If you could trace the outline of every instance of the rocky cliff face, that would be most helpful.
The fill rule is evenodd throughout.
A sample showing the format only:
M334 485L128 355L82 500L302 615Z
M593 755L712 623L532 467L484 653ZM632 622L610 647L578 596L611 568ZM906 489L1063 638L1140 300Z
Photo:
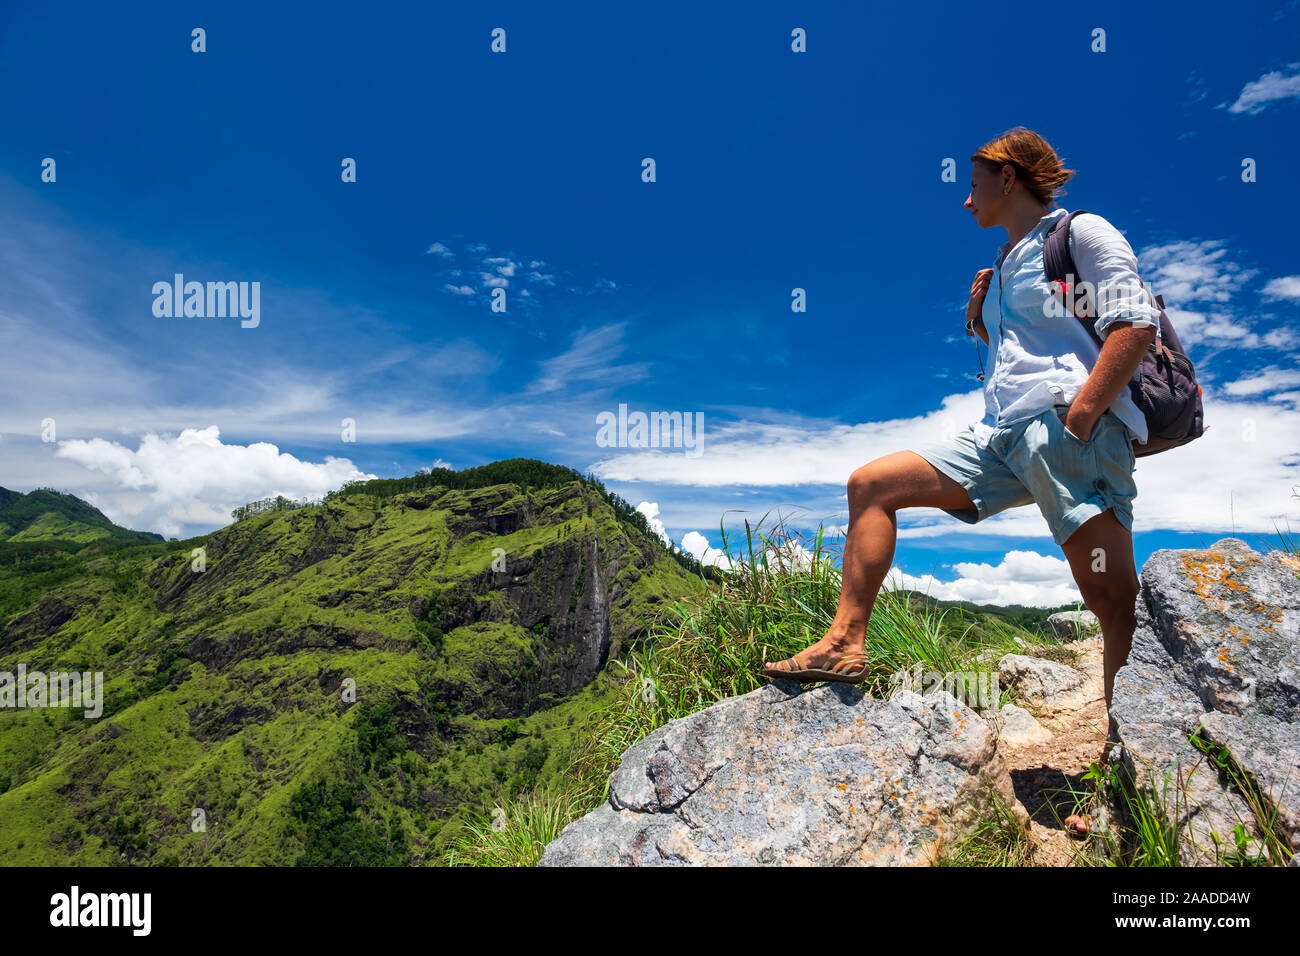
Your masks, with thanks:
M185 655L208 666L227 667L250 656L291 653L309 647L347 646L399 650L426 633L438 641L455 632L476 643L500 629L528 647L514 658L509 680L498 665L451 672L435 688L439 694L497 717L521 714L585 686L626 641L637 639L647 626L667 579L689 590L690 582L656 545L616 523L595 491L575 485L523 495L511 484L467 491L440 490L404 495L371 507L365 499L253 518L215 533L204 544L205 571L194 574L189 552L151 566L144 580L157 610L172 616L172 628L191 635ZM284 609L275 627L266 628L261 611L275 605ZM57 621L61 609L51 606L38 613L33 623Z

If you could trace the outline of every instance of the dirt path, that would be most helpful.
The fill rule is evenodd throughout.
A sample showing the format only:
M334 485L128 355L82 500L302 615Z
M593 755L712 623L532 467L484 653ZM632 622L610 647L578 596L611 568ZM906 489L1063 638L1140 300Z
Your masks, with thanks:
M1083 792L1088 784L1080 778L1090 764L1101 760L1107 735L1107 714L1104 697L1102 638L1098 637L1066 644L1048 654L1038 654L1082 671L1089 678L1085 695L1087 702L1077 709L1049 717L1038 717L1039 723L1053 735L1044 742L1018 744L1006 738L999 739L999 750L1007 764L1016 795L1031 817L1032 835L1037 844L1031 866L1070 866L1081 843L1072 839L1063 826L1064 819L1074 811L1075 801L1071 791ZM1032 647L1023 653L1033 654Z

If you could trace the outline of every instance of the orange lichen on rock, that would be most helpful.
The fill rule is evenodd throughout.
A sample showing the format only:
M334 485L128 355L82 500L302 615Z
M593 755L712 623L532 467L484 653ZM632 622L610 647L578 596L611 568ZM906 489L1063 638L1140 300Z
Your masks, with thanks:
M1230 576L1238 569L1227 562L1221 551L1183 553L1182 559L1187 577L1192 584L1194 590L1211 610L1226 612L1234 602L1225 602L1215 592L1217 586L1249 595L1249 587ZM1262 610L1264 606L1257 603L1256 610ZM1247 559L1248 564L1258 559Z

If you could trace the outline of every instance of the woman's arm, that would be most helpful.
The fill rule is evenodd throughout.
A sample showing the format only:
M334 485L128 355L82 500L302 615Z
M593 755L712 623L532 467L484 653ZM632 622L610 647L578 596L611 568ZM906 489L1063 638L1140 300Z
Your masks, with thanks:
M1072 402L1066 416L1066 424L1071 432L1087 441L1096 422L1127 387L1156 335L1154 328L1135 324L1129 325L1123 320L1117 320L1106 338L1097 361L1089 377Z
M1072 221L1069 239L1071 255L1080 274L1077 279L1086 283L1093 289L1094 330L1104 342L1113 323L1120 321L1154 329L1158 324L1159 312L1150 293L1139 277L1136 256L1126 238L1103 217L1091 213L1079 216Z
M1138 275L1136 257L1126 238L1103 217L1090 214L1077 217L1071 224L1070 247L1081 281L1087 282L1093 289L1094 328L1103 343L1099 357L1088 379L1072 403L1068 414L1070 431L1087 440L1095 423L1128 386L1150 344L1154 341L1160 312Z

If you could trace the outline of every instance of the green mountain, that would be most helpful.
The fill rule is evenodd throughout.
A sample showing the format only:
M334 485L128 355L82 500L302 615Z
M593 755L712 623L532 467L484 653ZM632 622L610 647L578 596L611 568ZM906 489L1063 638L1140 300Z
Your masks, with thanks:
M0 495L0 522L14 529L0 547L0 777L0 864L435 864L465 823L561 774L585 716L614 693L604 665L646 635L666 603L705 588L703 570L688 557L668 552L637 511L589 476L534 460L515 459L461 472L441 470L404 479L349 484L316 505L278 499L239 509L236 523L206 536L172 543L115 527L82 501L50 492ZM103 672L102 714L96 718L70 707L12 708L19 665L32 672ZM40 527L64 536L32 539Z
M163 541L162 536L153 533L131 531L114 524L96 508L74 496L43 488L24 494L0 487L0 542L22 542L59 541L80 544L103 539L126 541Z

